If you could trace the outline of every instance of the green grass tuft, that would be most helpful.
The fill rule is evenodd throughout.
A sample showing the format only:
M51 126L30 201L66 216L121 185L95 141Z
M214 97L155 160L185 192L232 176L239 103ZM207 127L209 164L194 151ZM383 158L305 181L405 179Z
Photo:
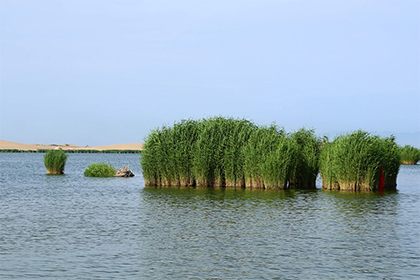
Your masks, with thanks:
M399 149L400 159L402 164L417 164L418 161L420 161L420 149L414 147L409 145L405 145L404 147L400 147Z
M47 173L50 174L55 175L60 174L64 174L64 170L66 162L68 155L62 150L47 150L44 156L44 164L47 170Z
M117 171L112 165L104 163L91 163L84 173L84 176L89 177L113 177L116 173Z

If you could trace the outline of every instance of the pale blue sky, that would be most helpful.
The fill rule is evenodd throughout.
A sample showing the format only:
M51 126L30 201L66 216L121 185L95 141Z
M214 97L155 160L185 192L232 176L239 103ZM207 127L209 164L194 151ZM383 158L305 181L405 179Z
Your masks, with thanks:
M290 132L302 127L315 128L318 135L329 135L361 129L380 135L396 134L398 143L420 146L420 0L337 0L333 1L301 0L211 0L150 1L132 0L120 1L88 0L0 0L0 139L24 143L98 145L141 142L151 129L185 118L199 118L218 115L247 118L261 125L275 122Z

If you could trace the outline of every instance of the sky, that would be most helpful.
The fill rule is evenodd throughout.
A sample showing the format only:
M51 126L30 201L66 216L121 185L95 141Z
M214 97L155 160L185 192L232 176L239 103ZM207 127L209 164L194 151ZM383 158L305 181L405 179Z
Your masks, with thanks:
M269 125L274 122L290 133L302 127L315 129L317 135L331 137L360 129L383 136L395 135L398 144L420 146L420 1L414 0L188 0L168 1L154 0L0 0L0 140L37 144L68 144L97 146L101 145L143 142L150 130L188 118L197 119L220 116L248 119L259 125Z

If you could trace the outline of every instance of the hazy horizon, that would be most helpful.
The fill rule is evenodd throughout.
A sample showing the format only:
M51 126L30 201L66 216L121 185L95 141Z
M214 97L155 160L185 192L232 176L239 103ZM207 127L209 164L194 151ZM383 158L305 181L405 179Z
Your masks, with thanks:
M406 145L410 145L415 147L420 148L420 145L416 142L419 137L420 139L420 133L401 133L395 134L387 132L383 132L379 133L375 132L368 132L374 135L378 135L382 137L388 137L392 135L396 138L396 143L402 146ZM98 145L92 145L86 142L80 143L72 143L67 141L63 142L54 142L50 141L44 142L40 142L34 143L36 142L20 141L13 141L6 139L0 139L0 140L18 143L23 144L29 144L52 145L64 145L69 144L83 147L87 146L91 147L100 146L104 146L121 144L125 144L144 143L143 138L142 141L132 142L116 143L112 142ZM347 132L332 132L321 134L316 133L317 136L322 137L327 136L330 141L334 140L334 138L340 135L353 132L349 131ZM286 131L292 133L294 131Z
M273 121L290 133L302 127L315 129L317 135L331 137L360 129L382 136L395 135L399 145L420 146L420 1L406 0L377 1L373 0L313 1L306 0L218 1L144 1L124 0L118 1L0 0L0 139L19 143L68 144L97 146L124 143L140 143L151 130L183 119L222 116L248 119L259 125L270 125Z

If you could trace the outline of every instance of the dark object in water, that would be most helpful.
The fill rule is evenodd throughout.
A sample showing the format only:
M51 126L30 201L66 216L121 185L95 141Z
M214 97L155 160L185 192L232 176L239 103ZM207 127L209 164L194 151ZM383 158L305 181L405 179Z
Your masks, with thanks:
M124 167L120 168L114 176L117 177L133 177L135 176L133 172L127 167Z

